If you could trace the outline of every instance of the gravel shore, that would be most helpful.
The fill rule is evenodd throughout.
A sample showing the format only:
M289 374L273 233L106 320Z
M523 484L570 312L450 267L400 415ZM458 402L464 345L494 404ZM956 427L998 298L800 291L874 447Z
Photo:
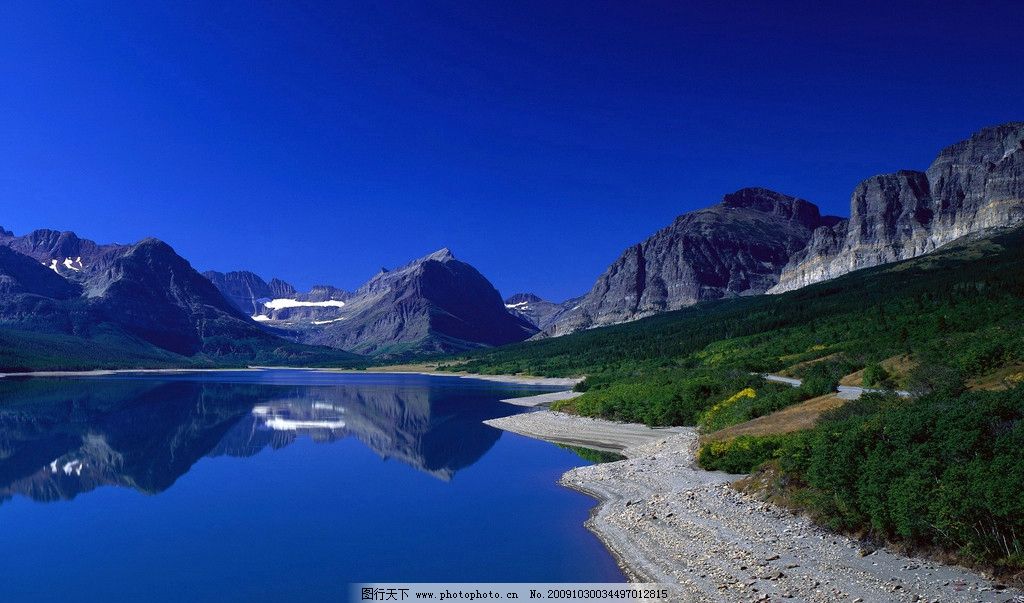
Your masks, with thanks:
M592 449L622 453L626 450L647 443L658 441L670 435L682 432L679 428L653 429L644 425L636 424L617 423L551 411L543 411L522 414L485 421L486 424L508 431L535 438L565 444L587 447Z
M940 601L944 602L1005 601L1024 602L1023 592L1004 588L971 571L879 550L870 552L851 539L822 530L804 518L739 493L729 486L738 476L702 470L695 465L696 431L688 427L665 432L640 426L599 421L544 411L487 422L532 437L620 451L628 460L576 468L563 475L562 484L591 495L601 501L586 524L616 556L630 580L678 585L673 601L798 601L819 602Z
M545 406L557 401L573 399L583 394L581 392L565 391L560 391L523 397L511 398L500 400L503 402L519 406L532 407Z

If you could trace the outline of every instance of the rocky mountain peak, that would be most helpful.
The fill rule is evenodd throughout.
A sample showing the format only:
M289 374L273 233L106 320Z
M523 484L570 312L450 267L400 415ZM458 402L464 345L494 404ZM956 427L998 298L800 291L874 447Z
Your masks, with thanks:
M243 287L216 272L206 274L227 297L247 308L254 319L282 334L304 343L320 344L367 354L396 356L409 353L452 351L488 345L499 345L526 339L538 330L531 321L509 311L490 282L472 266L455 258L450 249L443 248L390 271L383 269L353 293L328 285L317 285L307 293L273 296L275 301L263 298L249 286Z
M309 293L301 296L303 300L315 302L331 300L345 300L351 297L352 293L330 285L323 284L319 285L314 285L311 289Z
M63 278L34 259L30 257L17 252L5 246L0 245L0 296L9 296L19 294L26 294L35 295L57 299L66 299L80 294L78 286Z
M416 261L416 263L420 263L428 261L446 262L451 261L456 259L451 250L447 247L444 247Z
M835 218L821 216L817 206L807 201L764 188L745 188L727 195L717 205L680 215L670 226L659 231L644 241L627 249L598 279L590 291L580 299L567 301L549 320L544 335L558 335L586 328L622 322L688 306L702 301L763 293L778 282L780 273L793 254L806 246L816 228L834 223Z
M542 302L543 299L532 293L517 293L505 299L505 305L513 305L523 303L535 303Z
M289 283L281 279L276 278L272 278L268 284L270 290L273 298L283 298L292 297L297 294L297 289Z
M809 201L783 194L766 188L748 187L724 196L720 205L725 208L745 208L796 222L807 228L814 229L822 224L822 217L817 206Z
M989 165L1001 162L1017 152L1024 150L1024 122L1009 122L1000 125L983 128L966 139L942 149L928 171L930 178L938 175L940 171L951 163L972 164L987 168L994 167Z
M0 235L0 287L5 293L0 312L7 312L7 323L69 336L89 336L96 326L129 336L143 348L142 342L163 350L188 356L201 352L214 354L231 353L235 350L232 338L269 346L280 341L262 331L224 297L212 283L197 272L165 242L150 237L132 245L100 244L78 237L74 232L43 229L18 237L6 232Z
M255 273L248 271L235 271L224 273L213 271L203 272L203 276L209 280L233 306L243 312L248 316L258 314L262 305L261 301L268 298L287 297L282 295L275 295L274 289Z

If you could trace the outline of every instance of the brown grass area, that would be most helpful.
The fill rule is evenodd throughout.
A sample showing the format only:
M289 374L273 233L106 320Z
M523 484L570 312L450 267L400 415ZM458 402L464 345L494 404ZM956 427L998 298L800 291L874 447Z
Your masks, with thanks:
M1024 381L1024 364L1015 364L1010 366L998 369L988 374L968 380L967 385L969 389L974 390L999 391L1011 388Z
M821 362L830 360L840 355L840 353L836 352L821 357L803 361L795 364L779 371L777 374L788 377L796 377L799 370L805 367Z
M780 434L809 429L814 427L821 415L825 412L841 406L847 401L839 398L835 393L832 393L810 399L768 415L756 418L749 421L728 427L707 435L704 439L710 441L726 440L743 435L752 435L757 436L775 434Z
M918 365L910 356L904 355L890 357L878 363L890 374L897 385L903 386L909 373ZM863 386L863 369L842 377L840 381L840 385L851 386Z

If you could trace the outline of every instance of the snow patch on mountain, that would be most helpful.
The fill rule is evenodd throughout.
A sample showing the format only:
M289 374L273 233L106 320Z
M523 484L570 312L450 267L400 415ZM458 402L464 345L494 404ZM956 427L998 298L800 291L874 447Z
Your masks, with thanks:
M57 473L59 468L64 474L69 476L73 473L78 476L80 476L84 467L84 463L80 460L74 459L65 463L61 466L59 466L59 459L56 459L49 464L51 473Z
M62 262L56 259L49 260L49 263L43 262L42 264L56 273L60 274L59 266L63 266L65 268L79 273L84 267L80 257L73 259L70 257L66 257Z
M286 308L305 307L344 307L346 302L338 300L330 300L315 302L284 298L279 298L268 301L264 304L266 308L273 310Z

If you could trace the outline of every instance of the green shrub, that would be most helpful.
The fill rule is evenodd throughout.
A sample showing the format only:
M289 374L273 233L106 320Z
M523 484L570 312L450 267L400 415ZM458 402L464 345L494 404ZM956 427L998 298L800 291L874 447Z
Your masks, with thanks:
M708 442L702 445L698 452L698 463L705 469L723 471L736 474L749 473L765 462L776 457L782 449L797 449L802 436L791 434L765 436L740 436L728 440Z
M864 368L862 383L864 387L889 387L891 376L884 367L877 363L873 363Z
M869 532L913 545L938 546L955 551L969 560L1020 569L1024 567L1024 454L1024 385L1005 392L972 392L953 397L938 392L915 401L876 397L852 403L828 415L807 438L807 448L776 448L773 454L812 490L806 499L813 512L834 528ZM744 464L765 456L772 443L749 444L739 458Z

